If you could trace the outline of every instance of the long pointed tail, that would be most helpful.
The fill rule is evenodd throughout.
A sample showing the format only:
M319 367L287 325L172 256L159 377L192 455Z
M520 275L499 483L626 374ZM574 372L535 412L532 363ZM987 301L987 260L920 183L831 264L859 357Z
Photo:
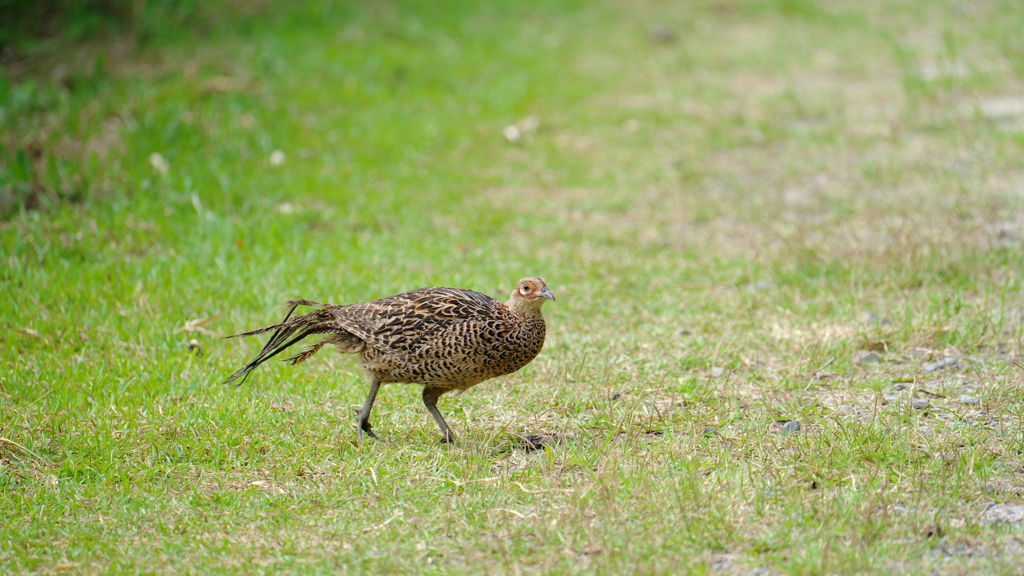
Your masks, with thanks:
M332 328L324 323L331 318L326 310L327 305L309 300L297 299L288 301L288 311L283 321L278 324L227 337L232 338L256 335L273 331L272 335L261 351L256 357L225 380L225 384L237 381L236 386L244 383L250 373L263 363L279 354L294 344L311 335L332 332ZM324 344L319 342L309 350L288 359L295 363L301 362L310 356ZM321 309L308 314L291 318L297 306L307 306L320 307Z

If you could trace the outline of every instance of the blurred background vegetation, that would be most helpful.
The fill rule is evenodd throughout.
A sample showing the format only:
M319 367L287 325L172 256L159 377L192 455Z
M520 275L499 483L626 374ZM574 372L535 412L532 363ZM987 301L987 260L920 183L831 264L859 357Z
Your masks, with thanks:
M175 26L198 25L207 14L201 10L202 3L191 0L172 1L163 0L0 0L0 47L10 58L24 52L31 53L40 43L59 39L71 42L87 40L109 33L130 33L141 39L152 38Z

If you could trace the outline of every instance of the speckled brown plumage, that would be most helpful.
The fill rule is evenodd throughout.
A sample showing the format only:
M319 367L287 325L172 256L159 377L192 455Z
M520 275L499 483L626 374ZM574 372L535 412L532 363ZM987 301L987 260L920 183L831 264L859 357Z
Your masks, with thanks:
M544 301L555 297L540 277L528 277L519 282L506 303L470 290L447 288L425 288L367 302L341 306L302 300L290 300L288 313L282 323L236 335L245 336L274 332L257 357L228 378L226 382L243 381L256 367L308 336L322 334L327 336L288 360L295 364L306 360L327 344L333 344L341 352L361 355L363 368L371 380L370 392L358 418L359 440L364 433L376 439L369 422L369 414L381 383L412 383L424 385L423 402L441 429L444 443L454 441L454 434L436 407L437 398L449 391L466 389L491 378L515 372L530 362L542 350L546 330L541 308ZM291 317L298 305L318 308L309 314Z

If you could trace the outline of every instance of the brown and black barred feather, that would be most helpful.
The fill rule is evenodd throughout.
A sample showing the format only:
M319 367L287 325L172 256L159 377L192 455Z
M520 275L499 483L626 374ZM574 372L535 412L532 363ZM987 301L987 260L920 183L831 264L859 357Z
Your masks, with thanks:
M541 277L531 277L520 281L507 303L470 290L449 288L424 288L372 301L340 306L299 299L289 301L287 314L281 323L236 335L248 336L271 332L270 339L254 359L230 376L226 381L241 384L255 368L311 335L326 334L325 338L286 360L294 364L303 362L328 344L334 344L342 353L361 354L364 371L379 384L393 382L417 383L437 392L467 388L490 378L516 371L531 361L543 347L546 327L540 308L545 299L555 299ZM309 306L317 309L307 314L292 317L298 306Z

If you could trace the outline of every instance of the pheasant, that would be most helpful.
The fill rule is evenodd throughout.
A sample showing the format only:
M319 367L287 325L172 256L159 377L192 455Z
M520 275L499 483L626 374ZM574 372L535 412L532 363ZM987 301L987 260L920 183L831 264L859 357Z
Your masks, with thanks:
M257 356L225 381L242 383L255 368L308 336L322 334L326 337L286 360L294 365L307 360L326 345L333 344L342 353L361 355L363 369L370 380L370 391L357 417L358 441L362 443L364 434L378 440L368 420L381 383L410 383L423 385L422 401L442 432L441 443L452 443L456 438L435 404L442 395L453 390L462 391L489 379L517 371L534 359L543 347L546 329L541 309L544 301L556 299L542 277L528 277L519 281L506 303L471 290L448 288L424 288L372 301L340 306L299 299L289 301L287 314L281 323L231 336L242 337L272 332L270 339ZM308 314L291 317L299 305L318 308Z

